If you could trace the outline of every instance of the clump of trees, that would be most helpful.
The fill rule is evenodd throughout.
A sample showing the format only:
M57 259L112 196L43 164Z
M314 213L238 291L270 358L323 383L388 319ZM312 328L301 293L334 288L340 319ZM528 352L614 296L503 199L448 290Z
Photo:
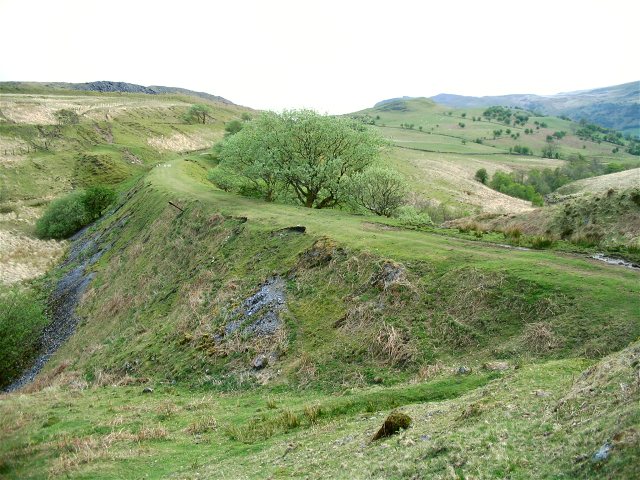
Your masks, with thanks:
M240 131L224 140L219 148L219 172L212 175L215 183L217 176L224 180L228 188L242 194L260 196L269 202L279 197L292 200L308 208L323 208L334 207L349 201L349 185L353 185L358 176L374 165L387 142L359 121L347 118L324 116L309 110L289 110L282 113L267 112L245 124Z
M110 188L103 186L94 186L85 190L73 192L50 203L42 216L36 223L36 234L41 238L49 238L60 239L67 238L85 226L99 218L107 207L115 200L116 193Z
M510 174L500 171L496 171L493 176L490 182L491 188L505 194L515 197L531 201L533 205L540 206L544 203L543 197L535 190L533 186L525 184L517 180L516 174Z

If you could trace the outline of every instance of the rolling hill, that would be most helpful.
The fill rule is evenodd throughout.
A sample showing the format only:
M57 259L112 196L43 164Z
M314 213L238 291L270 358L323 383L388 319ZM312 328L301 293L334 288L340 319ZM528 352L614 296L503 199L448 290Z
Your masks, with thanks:
M450 217L525 218L536 229L566 202L535 209L529 203L493 190L473 179L477 169L523 173L534 167L556 169L581 154L604 165L637 166L637 157L611 143L580 138L576 122L530 114L514 126L484 116L484 108L449 109L428 99L397 99L351 115L389 140L383 162L400 170L412 188L411 204L429 211L437 224L418 226L343 209L312 209L235 194L216 188L207 178L218 162L212 146L224 137L226 124L258 113L248 108L178 92L160 93L80 91L40 86L21 92L0 90L0 233L11 238L12 250L0 258L4 273L36 256L49 259L28 275L3 276L4 289L10 281L46 304L49 323L23 377L0 396L0 476L8 478L306 478L633 478L638 475L640 290L638 269L612 266L591 257L594 249L559 239L544 245L536 232L522 232L517 241L499 232L439 225ZM98 183L116 188L119 198L104 216L68 241L47 243L34 237L33 222L52 198ZM640 213L632 194L634 170L568 184L589 204L572 205L577 223L597 201L603 218L613 212L617 221ZM391 412L409 414L411 425L397 434L372 439ZM211 118L204 124L188 124L183 116L195 102L209 105ZM554 141L559 158L542 158L541 150L556 131L566 132ZM78 123L57 126L56 113L63 109L78 112ZM516 146L528 148L528 155L514 152Z
M583 119L591 123L597 124L636 136L640 136L640 82L631 82L625 84L607 87L563 93L545 96L529 94L517 94L497 96L474 97L442 93L430 98L437 103L454 108L472 108L487 107L495 105L518 107L547 115L564 116L576 121Z

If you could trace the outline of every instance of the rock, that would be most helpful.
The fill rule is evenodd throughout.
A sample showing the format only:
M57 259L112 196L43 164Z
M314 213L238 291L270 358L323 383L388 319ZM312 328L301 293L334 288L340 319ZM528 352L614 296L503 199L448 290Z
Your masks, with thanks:
M408 415L398 412L392 412L386 419L381 427L372 438L371 441L390 436L398 432L399 430L408 428L413 420Z
M388 289L391 285L403 282L406 276L404 267L401 265L387 260L382 266L379 272L373 274L369 281L370 285L384 290Z
M595 463L607 460L610 455L611 451L613 447L611 443L605 442L600 448L597 452L595 452L591 458L591 461Z
M460 375L467 375L472 373L472 369L466 366L460 366L457 370L457 374Z
M297 226L293 226L280 229L272 232L272 236L281 236L288 233L293 233L304 234L306 231L306 227L301 225L295 225Z
M149 394L154 392L153 388L149 387L145 387L142 391L143 394Z
M488 362L483 365L483 368L490 371L501 371L508 370L510 367L508 363L503 361L496 361L492 362Z
M550 393L543 390L536 390L532 393L536 396L541 397L546 397L550 395Z
M373 383L376 384L382 384L384 381L382 377L378 376L377 376L373 378Z
M267 356L263 354L259 354L252 360L251 365L255 370L260 370L268 366L269 362L269 361Z

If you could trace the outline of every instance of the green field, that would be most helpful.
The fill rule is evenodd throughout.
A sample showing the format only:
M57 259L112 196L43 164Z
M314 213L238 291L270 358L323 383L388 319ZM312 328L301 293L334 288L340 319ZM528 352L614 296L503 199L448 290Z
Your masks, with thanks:
M2 164L0 173L11 182L3 204L26 210L29 202L51 198L78 186L109 182L121 192L117 207L87 231L94 243L75 262L104 250L88 268L95 275L77 310L83 319L76 332L51 358L35 382L20 392L0 395L0 477L9 478L634 478L640 474L638 361L640 357L640 278L638 270L607 265L561 243L547 250L514 249L501 234L439 228L408 229L399 220L266 202L217 190L206 178L214 163L207 147L222 137L224 123L249 110L213 103L215 121L206 125L186 125L180 120L191 99L120 95L122 104L109 120L86 120L66 128L50 152L28 152ZM525 202L494 192L472 179L477 168L514 170L558 165L563 161L508 154L509 141L473 143L474 137L491 135L496 125L469 120L483 111L453 112L419 99L405 111L369 110L379 129L394 144L383 158L405 174L415 193L464 210L509 213L531 210ZM385 439L370 441L387 415L397 409L412 417L411 427ZM0 123L0 140L27 144L38 136L32 124ZM62 100L21 98L20 114L45 115L42 105ZM273 322L267 333L232 327L239 318L247 325L258 317ZM635 159L623 152L611 156L595 143L584 150L629 165ZM278 300L268 300L255 314L241 313L261 299L266 288L277 289ZM93 105L106 97L88 94L62 98L66 102ZM75 263L51 272L31 287L45 288ZM11 215L0 226L13 233L19 221ZM559 119L545 119L550 129L565 128ZM566 135L560 148L569 152L574 139ZM605 459L593 456L607 444ZM0 95L1 102L16 102L15 97ZM27 221L20 234L32 235ZM409 121L415 129L394 128ZM456 126L466 112L464 128Z

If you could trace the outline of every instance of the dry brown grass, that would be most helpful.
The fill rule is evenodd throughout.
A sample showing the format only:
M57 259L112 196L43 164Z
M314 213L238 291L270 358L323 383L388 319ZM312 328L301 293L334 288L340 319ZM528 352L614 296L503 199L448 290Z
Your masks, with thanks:
M300 357L296 364L294 368L296 378L301 386L305 386L310 384L316 379L317 375L317 367L314 361L307 353L303 353Z
M44 274L54 264L60 259L67 245L67 241L40 240L15 232L0 229L0 283L10 284L38 277Z
M441 362L437 362L434 364L428 364L421 366L412 381L415 383L420 383L429 381L435 378L445 371L446 367Z
M374 356L388 364L395 366L406 364L412 362L417 355L418 351L409 340L408 336L395 327L384 322L382 322L378 329L373 331L370 339L371 350Z
M553 331L551 324L547 322L535 322L525 326L521 339L522 347L527 351L537 354L541 354L546 353L560 346L561 342L560 340Z
M192 435L198 435L210 432L215 430L218 426L217 421L211 417L200 419L189 424L184 430L185 433Z

